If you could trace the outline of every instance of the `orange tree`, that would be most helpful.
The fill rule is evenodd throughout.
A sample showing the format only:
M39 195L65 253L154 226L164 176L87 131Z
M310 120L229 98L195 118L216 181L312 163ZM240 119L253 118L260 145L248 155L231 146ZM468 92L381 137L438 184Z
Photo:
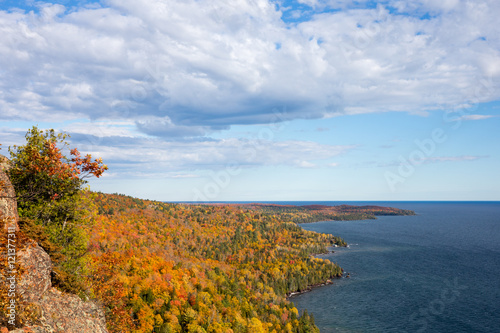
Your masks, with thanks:
M42 131L35 126L26 133L26 145L9 147L12 167L9 171L9 176L16 191L21 226L47 250L55 262L54 279L57 285L69 291L81 290L80 286L75 288L81 281L81 276L85 267L84 263L88 240L88 234L87 230L93 219L94 210L90 195L84 188L87 178L92 176L100 177L107 168L100 159L94 159L89 155L82 157L77 149L69 149L69 145L66 141L68 134L57 133L53 130ZM69 156L65 155L65 150L69 150Z

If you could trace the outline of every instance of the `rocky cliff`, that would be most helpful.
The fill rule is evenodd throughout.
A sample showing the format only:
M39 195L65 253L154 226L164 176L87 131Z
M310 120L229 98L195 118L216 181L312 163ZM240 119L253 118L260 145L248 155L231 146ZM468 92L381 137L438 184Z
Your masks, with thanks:
M0 243L1 263L0 277L1 283L0 308L0 322L3 326L0 332L41 332L92 333L107 332L104 313L103 309L96 303L92 301L83 302L78 296L62 293L51 286L51 279L52 263L48 254L34 241L25 237L19 227L15 192L5 171L9 166L8 160L0 156L0 216L1 228Z

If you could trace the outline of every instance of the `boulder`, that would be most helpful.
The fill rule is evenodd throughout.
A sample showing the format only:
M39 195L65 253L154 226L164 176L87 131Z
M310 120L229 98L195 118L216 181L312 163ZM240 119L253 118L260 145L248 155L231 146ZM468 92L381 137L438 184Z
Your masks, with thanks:
M49 256L36 242L29 240L25 246L26 247L18 252L17 259L20 265L24 270L24 274L20 277L17 288L19 293L26 302L30 303L39 301L46 291L47 292L51 287L51 278L52 264Z

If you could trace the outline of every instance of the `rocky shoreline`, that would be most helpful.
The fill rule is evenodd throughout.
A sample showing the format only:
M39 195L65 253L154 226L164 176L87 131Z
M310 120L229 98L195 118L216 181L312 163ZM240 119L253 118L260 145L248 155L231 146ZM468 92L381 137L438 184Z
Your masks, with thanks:
M305 290L288 293L286 294L286 298L288 299L294 296L306 293L311 291L315 288L317 288L322 286L329 285L333 284L332 278L331 278L322 283L311 285L307 286ZM342 277L338 277L336 278L340 278Z
M333 280L345 278L350 278L350 273L346 272L342 269L342 276L333 277L329 279L322 283L315 284L307 286L305 290L288 293L286 294L286 298L288 299L295 296L309 292L316 288L324 286L333 284L334 282Z
M335 282L332 280L337 279L346 278L350 278L350 273L346 272L345 272L343 268L341 268L342 274L341 276L333 277L332 277L324 282L307 286L305 290L292 292L286 294L286 298L288 299L295 296L309 292L316 288L324 286L333 284ZM338 248L338 246L331 246L333 247L328 247L326 252L312 255L314 257L319 257L321 256L335 253L336 252L332 249ZM344 247L349 248L349 244Z

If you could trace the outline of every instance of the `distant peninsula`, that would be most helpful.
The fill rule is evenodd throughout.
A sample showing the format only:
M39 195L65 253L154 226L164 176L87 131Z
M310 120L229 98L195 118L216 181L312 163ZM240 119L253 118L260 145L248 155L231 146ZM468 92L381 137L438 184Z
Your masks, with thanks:
M298 206L292 205L285 205L265 203L250 203L246 204L233 204L236 206L258 210L265 213L279 216L281 220L287 220L296 223L310 223L322 221L344 221L361 220L376 219L376 216L399 216L416 215L414 211L395 208L372 205L365 205L361 206L341 204L343 205L330 206L315 204Z

